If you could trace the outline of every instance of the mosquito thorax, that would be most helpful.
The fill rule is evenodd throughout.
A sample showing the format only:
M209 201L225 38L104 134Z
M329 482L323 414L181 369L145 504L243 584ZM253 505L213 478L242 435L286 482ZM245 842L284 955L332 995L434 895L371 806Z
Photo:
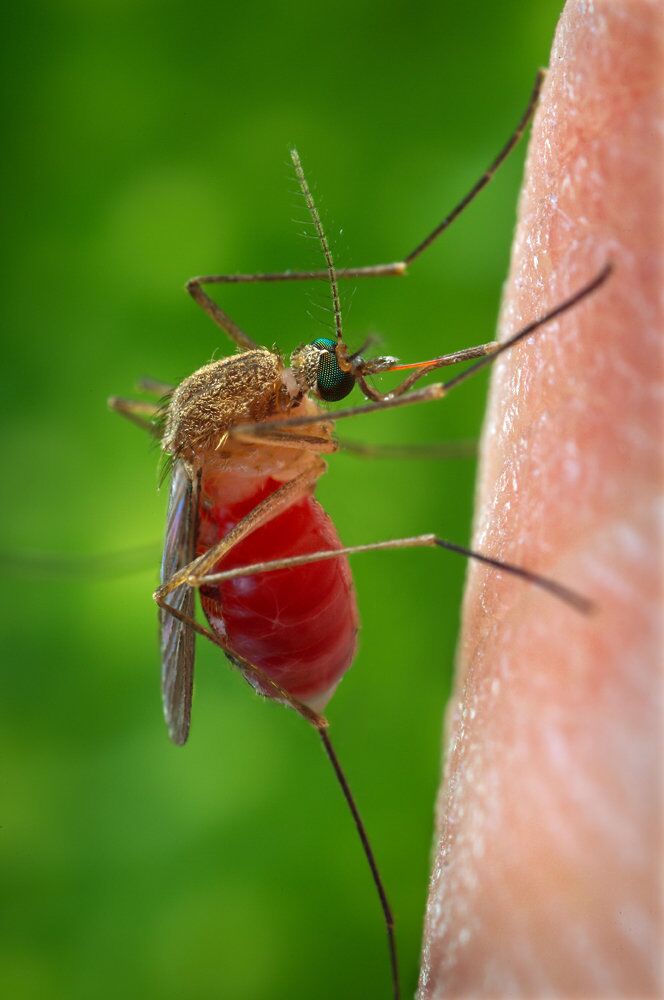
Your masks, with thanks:
M163 450L191 461L203 453L215 450L230 428L241 423L256 423L270 419L284 412L291 404L291 397L282 379L283 365L280 356L263 348L227 357L204 366L187 378L176 388L169 402L162 442Z
M351 371L344 371L339 365L336 352L336 341L330 338L319 337L309 344L296 349L291 356L291 369L298 387L302 393L313 392L322 399L329 402L340 400L350 393L355 383L355 377Z

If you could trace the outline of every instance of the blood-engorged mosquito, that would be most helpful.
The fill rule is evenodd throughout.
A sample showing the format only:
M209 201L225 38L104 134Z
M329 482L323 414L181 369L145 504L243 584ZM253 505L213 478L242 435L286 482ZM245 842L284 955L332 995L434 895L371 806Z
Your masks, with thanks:
M328 720L321 714L355 655L358 616L347 556L365 551L422 546L440 547L521 577L585 614L592 603L556 581L429 534L343 547L329 518L312 495L326 464L321 456L338 450L332 424L340 418L440 399L506 351L595 291L611 273L609 265L571 296L500 343L492 341L423 362L401 364L393 357L364 358L363 349L351 353L344 337L337 279L402 275L484 187L522 135L535 109L543 75L539 73L525 113L499 155L459 204L403 260L386 264L337 270L296 150L290 155L325 258L325 271L198 276L187 283L187 291L242 352L200 368L176 387L145 379L140 387L163 398L155 404L112 397L108 405L159 439L172 467L161 583L154 596L160 610L163 709L171 738L177 745L187 741L190 724L196 634L216 643L257 692L296 710L318 733L352 815L378 893L387 932L393 995L399 998L399 973L392 913L365 827L330 740ZM203 289L210 284L318 280L330 282L335 337L320 337L294 351L287 367L278 353L259 347ZM415 383L431 371L463 361L474 362L451 379L414 390ZM367 381L368 375L413 369L393 390L383 394ZM330 403L346 397L357 384L370 402L332 412L321 408L313 397ZM197 589L209 628L195 621L194 596Z

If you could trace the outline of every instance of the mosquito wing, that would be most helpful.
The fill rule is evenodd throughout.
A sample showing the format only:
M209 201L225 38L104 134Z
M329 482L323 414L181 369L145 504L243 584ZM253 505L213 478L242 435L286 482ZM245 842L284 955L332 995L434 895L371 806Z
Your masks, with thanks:
M164 713L170 736L174 743L181 745L186 742L190 726L195 646L195 632L163 608L159 612L160 628L162 694ZM161 572L162 585L194 558L196 545L198 497L198 480L192 481L182 462L175 462L170 489ZM184 584L167 596L166 604L192 619L194 613L194 590Z

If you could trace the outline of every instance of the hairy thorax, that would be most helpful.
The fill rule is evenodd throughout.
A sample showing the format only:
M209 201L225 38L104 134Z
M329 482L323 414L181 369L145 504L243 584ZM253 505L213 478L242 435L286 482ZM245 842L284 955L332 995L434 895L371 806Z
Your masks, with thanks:
M162 442L163 451L186 462L192 471L202 469L233 479L237 477L254 479L269 476L280 481L288 481L314 463L320 461L314 449L299 447L296 439L314 437L328 441L332 438L332 424L309 397L293 393L280 355L259 348L216 361L197 370L177 387L170 400ZM279 421L290 416L312 416L321 415L321 424L292 429L293 444L277 445L232 434L233 429L241 426Z

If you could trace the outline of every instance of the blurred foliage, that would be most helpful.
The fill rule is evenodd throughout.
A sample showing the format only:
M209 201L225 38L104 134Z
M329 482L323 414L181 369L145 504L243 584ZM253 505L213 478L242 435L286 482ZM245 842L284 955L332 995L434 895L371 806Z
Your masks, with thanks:
M196 273L319 265L317 245L300 237L305 212L288 163L289 144L297 143L340 266L391 260L406 254L470 186L506 138L526 102L536 68L546 62L559 4L429 2L251 5L175 0L23 0L2 13L3 200L3 517L2 814L0 836L5 925L0 946L1 995L16 998L271 998L388 997L388 962L378 905L349 817L317 741L300 719L255 697L213 648L200 648L191 743L182 751L169 745L161 719L153 590L165 495L156 493L157 456L138 431L105 410L109 393L129 394L140 374L176 381L230 346L183 292L183 280ZM405 996L415 989L440 757L441 717L450 684L465 566L446 553L424 550L361 556L354 562L363 626L360 654L329 708L337 747L363 812L397 916ZM378 331L386 351L412 361L492 338L508 257L524 151L518 150L492 185L407 277L344 288L345 318L352 345ZM473 461L381 461L335 456L319 492L347 544L432 530L462 542L470 536ZM223 304L259 341L288 351L329 325L327 289L300 286L230 288ZM360 419L343 429L356 440L406 443L473 438L479 434L486 383L483 376L444 403ZM26 550L108 554L155 542L155 557L134 575L105 574L103 564L46 574L7 555Z

